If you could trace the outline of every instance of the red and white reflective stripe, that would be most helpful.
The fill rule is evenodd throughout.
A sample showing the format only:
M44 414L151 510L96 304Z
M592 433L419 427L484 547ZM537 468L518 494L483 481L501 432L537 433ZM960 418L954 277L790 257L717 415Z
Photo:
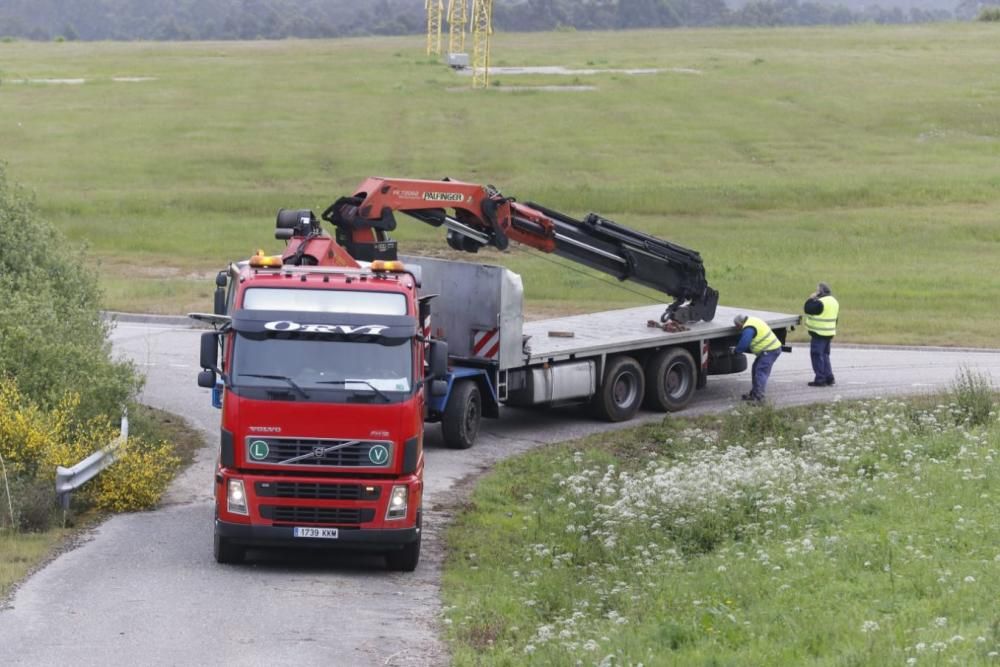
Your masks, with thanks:
M431 317L429 312L423 319L421 326L421 332L424 338L424 357L426 362L429 362L431 333L432 333L431 326Z
M701 348L702 352L701 357L701 368L707 371L709 363L709 355L710 347L708 341L702 341L702 345Z
M494 329L490 330L473 330L473 343L472 356L490 359L495 359L498 355L500 344L499 329Z
M424 338L429 340L431 336L431 317L428 313L424 318L421 324L422 334Z

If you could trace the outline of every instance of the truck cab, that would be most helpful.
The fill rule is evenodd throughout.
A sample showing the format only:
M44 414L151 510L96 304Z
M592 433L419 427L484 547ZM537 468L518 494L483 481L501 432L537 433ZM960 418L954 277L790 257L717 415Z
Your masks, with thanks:
M203 334L200 385L212 387L222 411L219 459L215 476L215 558L220 562L242 561L247 548L274 546L372 550L384 553L389 569L412 571L419 562L423 482L423 424L433 376L425 365L425 350L433 372L446 373L447 350L442 343L425 345L419 326L418 276L398 263L370 263L360 267L272 266L251 260L231 267L217 283L226 296L215 299L219 330Z

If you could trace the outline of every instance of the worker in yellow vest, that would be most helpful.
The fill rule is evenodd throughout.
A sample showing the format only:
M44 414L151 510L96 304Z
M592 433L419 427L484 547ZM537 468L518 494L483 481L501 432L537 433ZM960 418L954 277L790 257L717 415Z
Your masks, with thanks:
M835 385L835 380L830 360L830 352L832 340L836 334L836 329L839 316L839 302L832 294L830 287L826 282L819 282L816 290L804 303L805 323L811 339L810 350L815 379L807 384L813 387L823 387Z
M781 353L781 342L774 333L766 322L756 317L739 314L734 319L734 323L741 331L740 341L734 349L734 353L750 352L756 357L751 369L752 379L751 392L742 395L742 399L748 401L764 401L767 382L774 363Z

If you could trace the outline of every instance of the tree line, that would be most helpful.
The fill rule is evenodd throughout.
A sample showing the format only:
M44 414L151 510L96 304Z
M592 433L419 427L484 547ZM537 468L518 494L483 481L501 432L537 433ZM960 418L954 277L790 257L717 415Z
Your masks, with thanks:
M185 40L313 38L417 34L426 30L425 0L170 0L5 0L0 7L0 37L39 40ZM853 9L834 0L751 0L731 9L724 0L494 0L494 27L501 31L542 31L564 29L601 30L695 26L748 26L839 25L863 22L888 23L913 23L952 19L953 13L945 9L864 5ZM961 10L977 0L962 0L958 15L968 13Z

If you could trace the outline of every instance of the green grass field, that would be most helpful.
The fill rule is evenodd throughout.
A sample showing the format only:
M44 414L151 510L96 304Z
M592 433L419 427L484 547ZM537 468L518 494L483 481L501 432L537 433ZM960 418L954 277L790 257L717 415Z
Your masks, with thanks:
M727 304L794 312L819 279L829 281L842 301L842 341L992 346L995 315L988 305L1000 289L996 264L1000 251L1000 88L996 25L939 25L834 29L703 30L495 35L493 61L496 66L560 65L572 68L663 68L655 75L493 76L495 87L473 92L467 79L424 55L422 37L235 43L0 43L0 154L13 178L35 191L42 212L76 241L86 242L102 272L108 308L160 312L209 309L213 271L259 247L274 249L273 214L278 207L324 208L369 175L456 179L493 183L507 194L580 215L592 210L702 252L709 278ZM528 251L484 254L523 273L531 307L548 311L602 309L665 300L641 288L639 294L557 267ZM403 224L396 235L409 251L446 247L440 233L414 221ZM504 88L543 85L596 85L597 91L511 91ZM83 85L15 83L15 79L85 78ZM153 77L141 82L114 82L111 77Z

